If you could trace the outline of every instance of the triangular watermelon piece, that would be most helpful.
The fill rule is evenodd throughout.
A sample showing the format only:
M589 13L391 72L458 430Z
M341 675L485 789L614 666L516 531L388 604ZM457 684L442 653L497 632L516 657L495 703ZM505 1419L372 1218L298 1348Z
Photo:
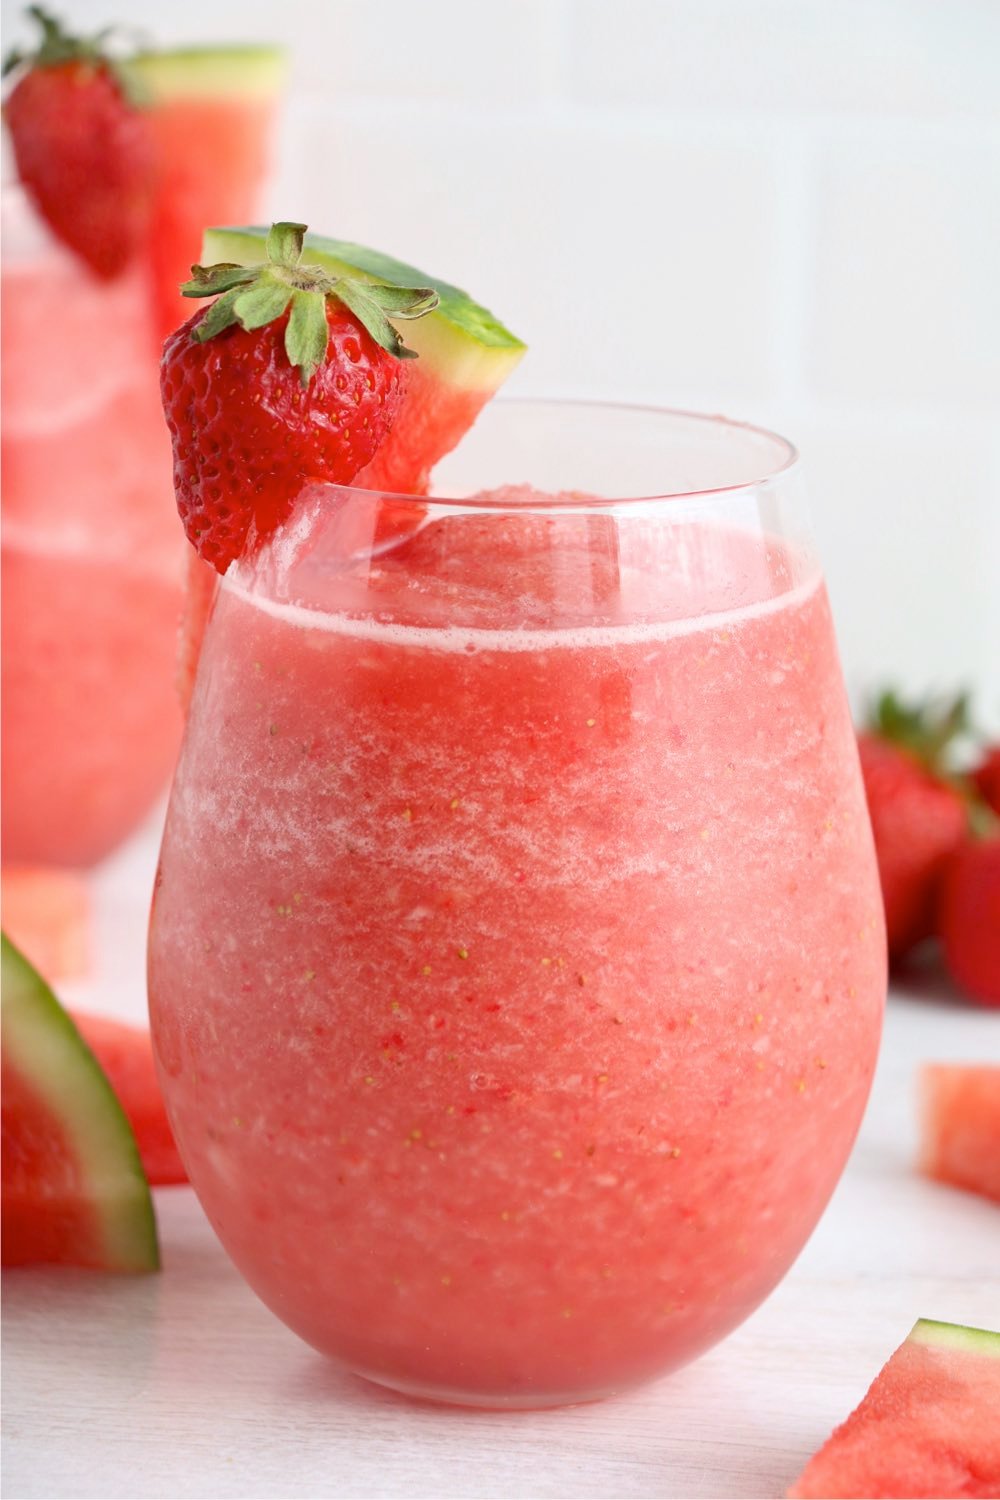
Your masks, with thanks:
M1000 1203L1000 1066L926 1065L921 1074L922 1133L920 1167L931 1178L971 1191Z
M354 481L355 488L407 495L425 495L434 465L453 449L525 353L526 346L468 294L448 283L368 247L307 233L303 260L322 265L333 273L404 286L433 286L441 300L435 312L404 325L405 340L419 357L407 364L408 390L390 434L371 463ZM178 684L183 708L189 704L202 639L218 586L218 574L192 552L188 567L186 599L178 662ZM206 229L200 259L206 265L218 263L254 264L264 260L268 229L253 226ZM420 522L421 509L400 501L398 507L379 501L378 534L408 530Z
M188 1179L170 1127L156 1071L150 1034L145 1026L133 1026L109 1017L73 1011L72 1019L110 1082L132 1128L147 1179L154 1186L184 1183Z
M862 1402L813 1458L788 1494L791 1500L900 1500L980 1500L1000 1496L1000 1333L921 1319L879 1374Z
M403 326L406 343L420 356L407 366L408 388L405 402L389 435L370 464L353 482L354 487L412 495L426 493L432 468L452 450L525 353L525 345L491 314L460 288L383 253L354 243L307 233L302 261L320 265L332 273L408 287L433 286L441 301L435 312ZM266 227L208 229L205 234L202 263L254 264L265 259Z
M4 935L0 941L2 1064L2 1263L12 1265L46 1262L125 1272L154 1271L159 1263L153 1204L134 1136L114 1092L82 1037L47 985Z

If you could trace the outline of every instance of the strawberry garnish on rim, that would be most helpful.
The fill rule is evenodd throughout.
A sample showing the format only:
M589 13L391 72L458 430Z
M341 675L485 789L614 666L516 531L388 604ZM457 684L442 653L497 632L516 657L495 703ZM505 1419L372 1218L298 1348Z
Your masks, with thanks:
M42 29L42 40L33 53L11 52L2 71L22 70L4 108L20 180L33 203L54 234L102 278L115 278L133 259L147 238L155 189L154 150L148 121L134 98L125 73L106 50L110 32L90 38L76 38L40 6L30 6L28 13Z
M437 293L429 288L405 288L335 276L302 262L305 225L279 222L268 233L265 262L255 265L196 266L180 291L190 298L217 298L167 339L161 365L161 394L173 445L175 487L178 509L191 545L220 573L287 519L298 495L309 481L347 485L371 460L390 428L404 396L406 359L413 356L388 318L418 318L438 305Z

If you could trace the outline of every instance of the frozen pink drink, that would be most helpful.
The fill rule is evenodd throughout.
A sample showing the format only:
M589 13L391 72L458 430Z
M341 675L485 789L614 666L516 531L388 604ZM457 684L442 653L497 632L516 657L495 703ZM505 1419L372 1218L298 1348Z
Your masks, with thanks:
M150 969L153 1024L171 1118L194 1185L226 1248L263 1299L304 1338L360 1373L408 1392L480 1404L545 1405L613 1393L688 1360L742 1320L779 1280L815 1225L852 1145L873 1073L886 982L879 886L825 591L813 563L790 544L658 510L622 518L518 489L482 497L465 511L431 508L393 536L365 522L364 496L307 504L284 555L226 579L208 634L166 832L154 907Z

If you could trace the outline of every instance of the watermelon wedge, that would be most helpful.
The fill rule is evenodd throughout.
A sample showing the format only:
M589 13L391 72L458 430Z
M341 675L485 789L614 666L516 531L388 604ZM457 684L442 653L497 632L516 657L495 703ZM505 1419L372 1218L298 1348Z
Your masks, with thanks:
M160 339L191 315L192 305L179 296L178 284L187 277L199 254L204 224L248 219L257 211L260 190L268 172L274 123L288 68L282 49L270 46L219 47L141 53L128 64L140 95L147 102L158 158L159 179L150 237L151 272Z
M1000 1204L1000 1066L925 1065L920 1076L921 1120L920 1170L929 1177L982 1195Z
M0 940L2 1063L2 1261L6 1266L46 1262L125 1272L153 1271L159 1264L153 1205L132 1131L111 1087L79 1033L44 981L4 935Z
M158 1081L148 1029L129 1025L111 1018L73 1011L71 1018L110 1082L132 1128L148 1182L155 1186L187 1182L187 1176L173 1137Z
M409 495L426 494L434 465L453 449L524 354L526 346L485 309L460 289L381 253L353 243L307 233L305 258L339 274L405 286L433 286L439 293L440 305L433 313L404 325L405 341L420 357L407 363L408 387L405 401L386 442L354 483L357 488ZM192 552L189 559L185 607L180 640L177 676L179 693L185 712L190 699L201 643L217 590L218 575ZM253 264L265 259L266 227L207 228L201 248L201 263ZM408 529L420 520L417 508L385 502L380 504L379 533Z
M1000 1333L921 1319L879 1374L862 1402L812 1459L788 1493L792 1500L839 1500L843 1497L934 1497L938 1500L979 1500L1000 1496Z
M446 282L384 254L353 243L307 233L303 261L323 266L332 273L404 286L431 286L437 290L441 303L435 312L403 326L406 342L420 356L408 366L409 387L406 400L384 445L354 482L356 487L405 494L426 494L433 466L455 447L483 407L515 368L526 346L468 294ZM207 229L202 249L202 262L256 263L263 260L267 229L258 227Z

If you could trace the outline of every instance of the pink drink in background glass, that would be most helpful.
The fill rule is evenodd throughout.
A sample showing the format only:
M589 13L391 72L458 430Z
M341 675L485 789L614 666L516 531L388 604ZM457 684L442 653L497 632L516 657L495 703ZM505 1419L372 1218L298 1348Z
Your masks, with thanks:
M811 1231L843 1167L870 1088L885 989L884 931L874 858L826 596L798 525L787 446L750 428L663 413L511 402L490 407L452 467L463 491L512 471L574 496L508 489L467 502L404 502L336 489L305 496L289 532L224 584L206 640L163 845L150 937L151 1018L169 1112L194 1185L226 1248L263 1299L303 1337L363 1375L410 1393L475 1404L536 1406L599 1397L675 1367L727 1333L777 1283ZM589 503L584 496L706 489L714 496Z
M170 485L170 450L159 401L157 344L143 266L105 283L49 237L18 189L4 189L3 334L3 811L5 862L88 866L115 847L144 815L170 775L182 724L173 684L183 559Z

